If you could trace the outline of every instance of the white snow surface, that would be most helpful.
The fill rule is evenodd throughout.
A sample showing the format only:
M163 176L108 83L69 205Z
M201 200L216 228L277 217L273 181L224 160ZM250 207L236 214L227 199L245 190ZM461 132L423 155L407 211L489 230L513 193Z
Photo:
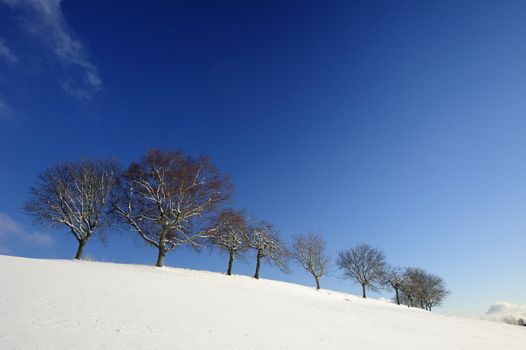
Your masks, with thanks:
M257 280L244 276L230 276L204 271L81 261L32 259L0 256L0 349L34 350L89 349L230 349L400 349L409 350L455 349L484 350L526 349L526 328L487 321L457 318L404 307L376 300L365 300L353 295L271 280Z

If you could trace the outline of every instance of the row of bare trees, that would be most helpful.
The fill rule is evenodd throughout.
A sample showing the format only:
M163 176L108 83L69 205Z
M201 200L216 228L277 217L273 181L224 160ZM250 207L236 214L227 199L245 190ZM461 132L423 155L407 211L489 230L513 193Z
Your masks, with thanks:
M118 225L135 233L148 244L156 248L158 252L156 266L163 267L166 254L183 245L198 247L212 245L228 252L229 256L228 274L232 274L233 258L245 258L248 251L255 251L256 269L254 277L258 278L262 261L274 264L286 272L288 253L273 225L265 221L248 219L240 212L229 209L220 210L231 196L233 187L228 177L220 173L207 157L191 158L180 151L172 152L151 150L138 162L133 162L124 170L120 170L115 162L86 160L54 165L39 176L39 180L30 190L30 197L23 208L38 222L58 226L65 226L79 243L74 259L81 259L84 247L93 235L102 239L106 230L112 226Z
M288 252L277 231L272 224L266 221L246 217L242 212L226 209L220 213L217 217L212 218L210 225L210 235L208 241L210 245L228 254L229 258L228 262L227 275L231 275L234 259L246 260L248 253L253 250L256 260L256 267L254 276L257 280L260 274L261 262L263 261L276 266L284 272L288 272Z
M207 237L213 228L209 227L206 221L210 214L229 198L232 191L232 186L228 178L220 174L207 157L194 158L184 155L181 151L171 152L151 150L140 161L131 163L125 170L120 170L114 161L102 161L85 160L54 165L39 176L39 180L30 190L30 197L23 208L38 222L58 226L65 225L78 242L78 248L75 258L80 259L85 245L91 237L97 235L102 239L105 231L112 226L119 225L136 233L147 243L155 247L158 251L157 266L163 266L165 254L183 245L198 246L202 238Z
M394 301L399 305L402 303L410 307L416 306L431 311L432 308L440 304L450 292L448 290L443 279L424 270L419 268L403 268L391 266L387 264L384 253L378 249L366 244L360 244L353 248L340 252L338 256L337 263L338 267L343 271L345 277L362 286L362 297L366 299L366 289L377 291L382 288L387 288L392 289L395 293Z
M320 289L320 279L329 272L331 260L327 252L327 244L321 233L307 233L293 236L291 248L285 245L274 226L269 222L246 216L243 212L226 208L234 187L227 176L220 173L207 156L193 158L180 151L176 152L151 150L140 161L131 163L126 169L120 169L114 161L86 160L54 165L40 175L38 181L30 190L30 196L24 208L38 223L66 227L79 244L74 259L80 259L86 244L94 235L104 240L104 234L110 227L118 226L134 233L149 245L158 249L156 266L163 267L166 254L182 246L190 246L196 248L208 246L226 253L228 257L227 275L231 275L235 259L245 260L252 255L255 260L255 278L259 278L262 262L275 265L284 272L288 272L288 264L291 258L314 278L316 289ZM415 302L429 310L440 302L448 293L442 280L420 269L403 269L387 267L384 253L363 243L352 249L340 252L336 264L344 271L344 276L360 284L365 298L367 289L375 290L388 285L396 291L396 303L406 302L411 307Z

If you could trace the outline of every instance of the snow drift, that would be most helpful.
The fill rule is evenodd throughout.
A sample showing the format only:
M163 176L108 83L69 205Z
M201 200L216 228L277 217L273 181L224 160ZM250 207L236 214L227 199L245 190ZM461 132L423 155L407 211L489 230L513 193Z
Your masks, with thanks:
M526 342L526 328L479 320L466 320L399 306L375 300L364 300L352 295L324 290L318 292L313 288L281 282L191 270L64 260L42 260L0 256L0 349L51 349L127 349L336 349L524 349Z

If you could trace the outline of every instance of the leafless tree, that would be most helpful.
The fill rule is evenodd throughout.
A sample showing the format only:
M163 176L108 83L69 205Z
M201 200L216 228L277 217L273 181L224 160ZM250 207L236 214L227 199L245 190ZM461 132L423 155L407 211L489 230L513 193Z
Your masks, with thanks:
M386 264L384 253L380 250L365 244L361 244L351 249L340 252L338 256L337 263L338 267L343 270L345 277L350 279L362 286L362 294L363 298L366 298L366 287L373 291L378 290L383 281Z
M254 278L259 279L260 269L262 260L267 263L275 265L284 272L288 272L288 265L289 253L273 225L265 221L261 221L257 222L252 222L249 229L247 241L249 248L255 251L256 257L256 268Z
M244 258L244 255L248 249L248 228L247 221L243 213L229 209L223 211L216 217L213 218L213 228L210 234L210 240L213 246L227 253L229 256L227 275L232 275L232 266L235 258Z
M404 273L403 281L400 288L404 295L409 307L415 306L415 301L419 302L418 307L431 311L433 307L440 305L445 298L450 293L447 289L443 279L424 270L419 268L408 268Z
M51 167L39 175L39 179L36 185L30 188L30 197L24 206L24 210L34 218L36 222L56 226L63 225L67 227L79 244L74 259L81 259L84 247L90 238L97 232L102 240L102 231L110 225L112 219L107 214L107 205L110 193L118 175L118 170L115 162L100 160L82 160L78 162L63 163Z
M316 288L320 290L320 278L325 275L328 271L330 259L326 252L326 242L320 233L308 233L306 234L301 234L293 236L293 243L291 253L292 258L308 272L314 277L316 284Z
M418 268L407 268L403 275L403 282L401 285L401 289L407 301L408 308L414 306L414 302L421 294L421 290L425 276L426 272L422 269Z
M115 213L147 242L158 249L157 267L163 266L166 253L182 245L200 246L202 240L210 234L211 230L208 226L208 217L224 201L230 196L232 189L228 177L221 175L215 167L206 156L195 158L184 155L182 151L171 152L167 151L152 150L145 155L141 162L131 164L121 178L120 187L116 194L113 209Z
M428 311L432 311L433 307L441 305L443 301L451 292L448 290L444 281L441 277L431 274L427 274L425 280L425 284L423 296L423 302L425 307Z
M385 271L384 278L384 285L385 285L391 288L395 291L395 300L398 305L400 305L400 289L404 281L404 271L402 268L394 266L387 266Z

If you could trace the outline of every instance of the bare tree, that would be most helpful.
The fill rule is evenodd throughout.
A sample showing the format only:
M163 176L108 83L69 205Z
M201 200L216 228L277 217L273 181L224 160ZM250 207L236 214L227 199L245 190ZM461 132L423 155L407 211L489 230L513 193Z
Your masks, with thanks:
M205 223L212 212L224 201L230 196L232 187L227 177L219 174L216 168L205 155L194 159L184 155L182 151L171 152L167 151L152 150L145 155L140 163L132 163L122 177L119 189L116 194L113 209L115 213L147 242L158 249L157 267L163 266L166 253L186 244L196 247L201 245L200 240L208 236L212 230Z
M402 286L404 279L404 270L399 267L387 266L385 271L384 278L384 285L392 288L395 292L395 300L398 305L402 304L400 303L400 290Z
M361 244L351 249L340 252L338 256L337 263L338 267L343 270L345 277L350 279L362 286L362 294L363 298L366 298L366 287L373 291L378 290L384 278L384 274L386 265L384 253L380 250L365 244Z
M301 234L293 236L293 242L291 254L292 258L308 272L314 277L316 284L316 289L320 290L320 278L327 273L330 261L330 259L326 252L326 242L319 233L309 233L305 234Z
M288 273L288 265L289 253L284 244L281 240L278 233L272 224L265 221L259 221L251 224L248 232L248 236L247 240L249 248L255 250L256 254L256 268L254 278L259 279L260 269L262 260L267 263L275 265L284 272Z
M427 274L425 281L425 292L423 295L423 300L425 307L428 311L432 311L433 307L441 305L443 301L451 292L448 290L444 281L441 277L431 274Z
M229 256L227 275L232 275L232 267L235 257L244 258L244 255L248 249L248 241L247 243L248 231L247 222L245 216L240 212L229 209L221 212L217 217L213 218L214 224L213 222L214 229L211 230L210 236L210 240L213 246L218 248L222 251L226 252Z
M30 188L30 197L24 206L24 210L38 222L44 224L50 224L54 226L63 225L67 227L79 244L74 259L81 259L84 247L90 238L98 231L99 238L103 239L102 232L111 222L110 216L107 215L107 206L109 195L114 185L118 173L116 164L110 161L96 160L82 160L78 162L71 162L54 165L39 175L39 182Z
M407 301L408 308L414 306L414 302L418 297L421 293L421 289L423 284L425 273L424 269L414 268L407 268L403 275L403 282L401 285L401 289Z
M419 301L419 307L426 310L431 311L433 307L441 304L441 302L451 293L447 289L443 279L424 270L419 268L408 268L404 273L403 281L401 285L401 290L404 294L409 307L415 306L415 301Z

